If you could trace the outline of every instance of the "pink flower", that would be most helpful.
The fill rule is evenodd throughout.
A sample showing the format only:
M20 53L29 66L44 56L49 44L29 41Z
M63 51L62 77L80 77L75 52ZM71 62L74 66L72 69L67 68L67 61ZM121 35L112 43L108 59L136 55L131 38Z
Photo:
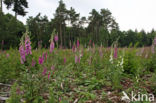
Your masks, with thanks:
M114 58L117 58L117 48L115 48L114 54Z
M25 64L23 63L27 60L26 59L24 47L23 45L20 45L19 50L21 58L20 60L22 65L23 64Z
M53 41L52 41L50 45L50 52L51 54L54 49L55 45Z
M58 35L55 35L54 39L56 43L58 40Z
M45 67L42 73L43 76L46 75L47 69Z
M56 68L53 66L51 66L51 70L54 70Z
M33 68L36 64L36 63L32 58L32 66Z
M80 42L79 44L79 40L77 40L77 48L79 48Z
M26 55L31 54L32 54L31 49L31 45L30 38L27 36L25 39L25 49Z
M43 57L39 57L39 64L43 64L44 58Z
M42 55L42 59L45 60L47 59L47 53L43 53Z
M64 58L64 65L66 62L66 58Z
M48 74L48 79L50 79L50 71Z

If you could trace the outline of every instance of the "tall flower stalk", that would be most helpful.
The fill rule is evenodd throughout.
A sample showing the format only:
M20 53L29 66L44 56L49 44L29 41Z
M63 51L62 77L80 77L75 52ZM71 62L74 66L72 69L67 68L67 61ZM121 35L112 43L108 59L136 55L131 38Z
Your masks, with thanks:
M26 57L27 55L31 55L32 54L31 49L31 43L30 38L28 34L28 31L26 31L26 34L25 32L23 36L22 36L19 48L19 50L21 58L20 57L21 64L24 64L25 60L26 62Z
M58 34L55 33L56 30L54 29L51 35L51 37L49 41L50 41L50 53L52 53L52 51L53 51L55 47L55 42L57 45L57 49L58 47Z

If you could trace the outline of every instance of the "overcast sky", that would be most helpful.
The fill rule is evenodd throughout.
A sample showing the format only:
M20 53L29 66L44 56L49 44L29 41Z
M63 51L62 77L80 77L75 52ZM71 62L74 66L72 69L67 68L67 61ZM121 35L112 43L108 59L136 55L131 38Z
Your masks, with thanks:
M64 0L65 3L67 8L69 9L71 7L75 8L76 11L82 15L80 16L84 16L88 17L89 15L89 13L93 8L99 11L102 8L108 8L112 13L116 20L119 24L120 30L128 30L130 29L135 30L135 29L139 30L139 31L143 29L147 31L149 31L153 28L156 29L156 0ZM27 16L24 17L18 16L18 19L24 22L25 23L27 18L30 16L36 16L40 11L42 15L47 15L49 19L53 18L53 14L54 14L56 9L58 6L58 1L60 0L28 0L29 4L29 8L27 10L28 12ZM7 12L12 13L10 9L8 12L4 6L3 9L6 14Z

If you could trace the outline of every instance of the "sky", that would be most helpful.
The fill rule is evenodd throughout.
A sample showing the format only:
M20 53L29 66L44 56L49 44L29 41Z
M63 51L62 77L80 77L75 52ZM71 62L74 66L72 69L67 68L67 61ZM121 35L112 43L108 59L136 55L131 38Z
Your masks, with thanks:
M134 30L136 29L139 31L143 29L148 32L149 30L150 32L153 28L156 29L156 8L155 3L156 5L156 0L64 0L64 2L66 5L66 6L68 10L71 6L72 7L78 12L76 13L80 13L80 16L84 16L88 17L92 9L97 9L95 10L100 11L100 9L105 8L109 9L112 13L112 16L117 20L115 21L119 24L120 30L125 31L130 29ZM33 16L34 17L40 12L42 16L47 15L49 20L52 18L55 11L58 6L58 1L60 0L28 0L29 6L29 8L25 10L28 12L26 16L25 17L19 16L17 18L25 24L26 24L26 20L29 16ZM6 13L10 13L14 14L11 10L7 10L6 7L3 6L3 11Z

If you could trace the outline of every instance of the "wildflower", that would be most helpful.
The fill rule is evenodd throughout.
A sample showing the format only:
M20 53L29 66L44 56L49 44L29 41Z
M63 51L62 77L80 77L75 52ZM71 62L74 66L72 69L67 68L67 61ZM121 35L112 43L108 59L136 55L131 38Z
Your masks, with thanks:
M120 64L120 65L122 69L122 71L124 71L123 66L124 62L124 58L122 57Z
M39 59L39 64L43 64L44 58L40 56Z
M26 36L25 41L25 49L26 55L31 54L32 54L31 49L31 44L29 36Z
M50 79L50 71L48 74L48 79Z
M32 66L33 68L36 64L35 60L32 59Z
M47 53L43 53L42 55L42 59L45 60L47 59Z
M84 53L83 47L80 52L80 57L82 57Z
M64 58L64 65L66 62L66 58Z
M51 70L54 70L56 68L53 66L51 66Z
M54 47L55 45L53 40L50 45L50 52L51 54L54 49Z
M114 58L117 58L117 48L115 48L114 54Z
M112 53L111 53L109 61L113 64L113 58Z
M54 39L56 43L58 40L58 35L55 35Z
M24 47L23 45L20 45L19 50L21 58L20 61L21 59L21 64L25 64L24 63L26 60Z
M47 69L45 67L42 73L43 76L46 75Z

